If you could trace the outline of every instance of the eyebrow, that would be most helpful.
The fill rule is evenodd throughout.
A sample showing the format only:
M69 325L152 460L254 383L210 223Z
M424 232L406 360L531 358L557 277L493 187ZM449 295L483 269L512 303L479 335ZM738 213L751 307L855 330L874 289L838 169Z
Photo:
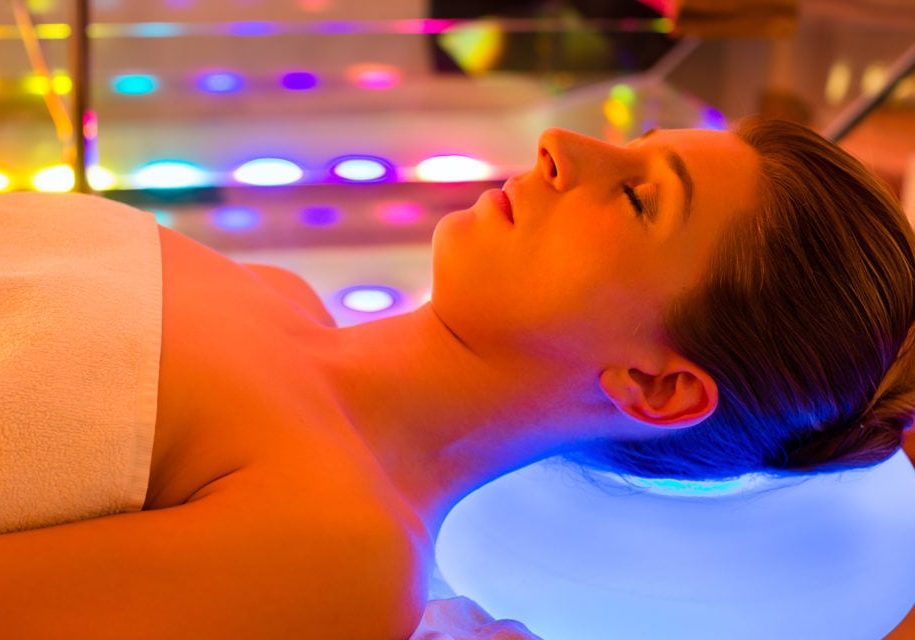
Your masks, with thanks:
M682 214L684 222L688 222L692 211L692 200L694 188L694 184L691 176L681 155L670 147L664 146L662 149L666 161L671 170L673 171L680 181L685 195L685 202ZM645 139L659 130L655 127L649 129L635 139L634 141L639 141Z

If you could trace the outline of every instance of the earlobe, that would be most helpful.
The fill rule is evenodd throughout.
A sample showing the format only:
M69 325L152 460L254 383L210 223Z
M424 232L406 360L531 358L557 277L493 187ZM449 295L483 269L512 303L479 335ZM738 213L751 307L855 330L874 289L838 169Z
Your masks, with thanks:
M633 368L627 370L609 369L602 372L600 382L603 391L619 410L638 422L664 428L684 428L698 424L712 414L717 407L718 399L717 386L708 374L698 367L681 365L674 370L652 374Z

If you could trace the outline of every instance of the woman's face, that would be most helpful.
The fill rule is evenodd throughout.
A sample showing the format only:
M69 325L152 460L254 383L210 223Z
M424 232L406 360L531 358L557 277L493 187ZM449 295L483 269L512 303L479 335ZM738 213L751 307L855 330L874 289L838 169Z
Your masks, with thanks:
M564 130L548 129L541 137L533 170L510 179L502 189L511 204L511 218L499 207L500 191L486 191L470 209L455 212L443 218L435 229L432 306L447 325L469 343L525 349L567 358L626 358L626 350L643 339L663 341L662 314L669 301L699 282L710 256L731 222L754 209L757 202L758 157L755 151L732 133L701 130L657 130L622 148Z

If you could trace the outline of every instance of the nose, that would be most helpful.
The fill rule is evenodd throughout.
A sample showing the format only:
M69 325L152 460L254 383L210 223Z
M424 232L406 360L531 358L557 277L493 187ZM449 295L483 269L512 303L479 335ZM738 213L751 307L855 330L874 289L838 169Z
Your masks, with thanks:
M612 150L609 144L564 129L550 128L542 133L539 140L537 167L543 178L558 191L565 191L571 189L583 178L588 166L607 159L608 151Z

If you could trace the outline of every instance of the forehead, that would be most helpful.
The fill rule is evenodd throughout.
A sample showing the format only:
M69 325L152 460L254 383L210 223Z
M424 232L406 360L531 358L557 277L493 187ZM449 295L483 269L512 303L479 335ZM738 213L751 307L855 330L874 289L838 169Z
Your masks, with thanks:
M655 146L671 149L681 156L693 182L693 209L696 213L697 223L702 225L731 216L735 210L753 210L758 201L759 167L759 157L757 151L732 132L689 129L656 130L635 143L639 147L649 148Z

